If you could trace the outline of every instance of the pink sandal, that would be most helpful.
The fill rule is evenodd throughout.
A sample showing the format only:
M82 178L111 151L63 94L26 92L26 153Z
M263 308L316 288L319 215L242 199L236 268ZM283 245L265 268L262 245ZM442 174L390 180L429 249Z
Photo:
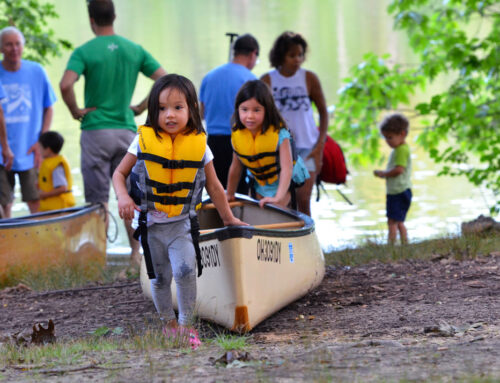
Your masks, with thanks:
M189 329L189 342L192 350L196 350L202 343L200 339L199 338L197 331L194 329Z
M175 346L184 347L188 341L192 350L196 350L202 343L200 339L196 330L191 328L190 329L183 327L169 327L165 326L162 331L164 336L171 340Z

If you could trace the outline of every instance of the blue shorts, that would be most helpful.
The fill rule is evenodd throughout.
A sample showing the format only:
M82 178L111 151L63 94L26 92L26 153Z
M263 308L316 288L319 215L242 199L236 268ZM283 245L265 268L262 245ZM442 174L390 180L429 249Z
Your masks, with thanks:
M410 207L412 198L412 194L411 189L407 189L403 192L398 194L390 195L386 195L386 202L387 218L400 222L404 222L408 211Z

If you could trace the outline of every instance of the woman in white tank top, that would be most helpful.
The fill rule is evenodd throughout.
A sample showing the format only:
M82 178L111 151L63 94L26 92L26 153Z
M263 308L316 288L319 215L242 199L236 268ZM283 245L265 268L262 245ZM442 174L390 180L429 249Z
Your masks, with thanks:
M310 203L312 191L317 175L321 170L323 150L327 132L328 122L328 115L325 98L318 78L313 72L300 68L304 61L307 48L307 43L301 35L291 32L284 32L276 40L269 54L271 66L276 68L260 78L270 86L277 106L294 138L299 153L303 158L311 176L302 187L297 190L297 200L298 210L311 216ZM311 102L315 104L319 114L319 130L314 120Z

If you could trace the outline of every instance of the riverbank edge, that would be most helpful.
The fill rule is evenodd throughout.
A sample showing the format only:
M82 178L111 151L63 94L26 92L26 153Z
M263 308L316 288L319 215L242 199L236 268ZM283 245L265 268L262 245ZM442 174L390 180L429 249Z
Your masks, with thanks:
M342 267L349 267L358 266L372 262L395 262L412 259L425 260L439 260L445 258L453 258L457 260L467 259L485 256L500 256L500 234L497 230L486 233L478 233L466 235L451 235L438 238L400 245L391 245L372 243L369 242L356 248L327 252L325 254L325 261L328 266Z

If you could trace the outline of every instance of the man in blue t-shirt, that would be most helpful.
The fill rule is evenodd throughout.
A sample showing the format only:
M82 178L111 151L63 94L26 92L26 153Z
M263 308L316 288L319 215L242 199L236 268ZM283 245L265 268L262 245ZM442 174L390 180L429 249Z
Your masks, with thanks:
M214 166L218 177L224 188L226 188L228 172L232 159L231 132L231 117L234 111L234 104L237 92L245 82L257 79L251 71L256 64L259 53L259 46L257 41L251 34L246 34L237 38L233 46L234 52L233 60L212 70L203 78L200 90L201 111L206 123L208 138L208 144L214 156ZM243 177L246 172L242 172L243 176L237 189L237 193L248 194L248 188Z
M8 193L4 195L4 191L1 185L7 185L7 179L5 170L10 170L13 160L14 155L13 154L8 143L4 115L2 106L0 105L0 151L2 155L3 165L0 165L0 219L4 217L4 213L2 205L2 201L7 200ZM5 96L1 82L0 83L0 102L5 98Z
M27 203L31 213L37 212L39 205L39 198L36 184L37 180L37 169L41 161L41 154L38 142L39 135L49 130L52 121L53 111L52 106L57 99L44 69L40 64L22 59L22 55L25 41L23 34L15 27L10 26L0 30L0 50L3 56L0 67L0 77L5 95L2 104L5 117L8 144L12 150L14 157L11 169L7 170L6 166L0 166L0 178L8 182L0 182L0 201L6 217L10 217L15 183L15 173L19 177L23 202ZM5 165L3 162L7 157L2 153L0 165Z
M3 109L0 103L0 150L3 162L0 162L0 167L7 169L5 170L10 170L13 161L14 155L11 150L7 138L7 133L5 123L5 119ZM0 102L5 98L5 95L1 81L0 82Z

